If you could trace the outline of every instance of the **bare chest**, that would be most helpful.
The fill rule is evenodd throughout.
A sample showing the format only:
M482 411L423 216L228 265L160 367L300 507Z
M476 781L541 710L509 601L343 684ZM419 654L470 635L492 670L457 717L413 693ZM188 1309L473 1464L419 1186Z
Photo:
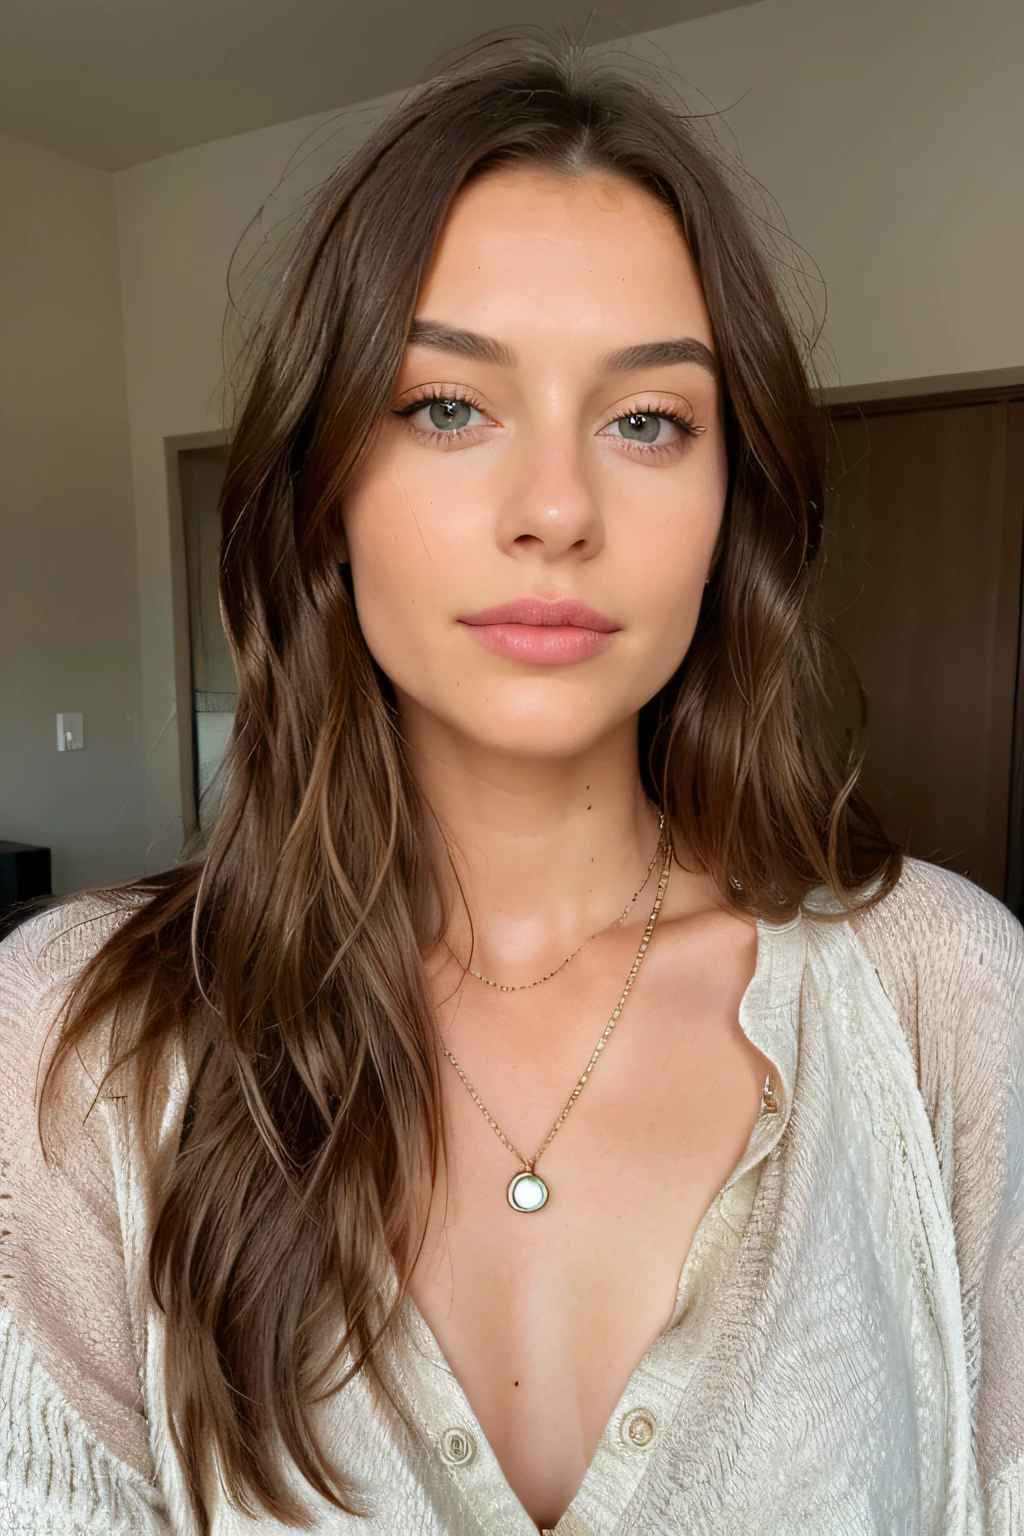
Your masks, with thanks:
M700 1219L741 1158L758 1112L767 1064L737 1026L738 1005L753 959L742 953L731 980L710 989L697 985L689 1004L668 969L652 969L646 988L631 999L628 1028L616 1032L564 1125L536 1165L551 1191L545 1208L527 1215L510 1207L506 1189L521 1165L496 1135L449 1064L443 1078L448 1137L447 1171L432 1195L426 1241L409 1286L413 1300L433 1333L516 1495L540 1526L552 1527L572 1501L628 1377L672 1316L684 1262ZM574 1028L571 1007L483 1035L483 1019L464 1016L454 1034L476 1092L525 1160L533 1159L594 1046L594 1009L577 1006L586 1023Z

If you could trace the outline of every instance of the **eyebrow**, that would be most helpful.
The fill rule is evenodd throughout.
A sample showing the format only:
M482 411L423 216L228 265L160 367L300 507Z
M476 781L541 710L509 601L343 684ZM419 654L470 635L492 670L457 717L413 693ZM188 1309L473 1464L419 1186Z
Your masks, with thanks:
M495 339L467 330L428 320L413 319L408 338L409 343L464 356L505 367L514 367L516 354L507 345Z
M601 372L626 372L646 367L663 366L689 362L696 363L718 378L718 366L714 355L706 345L695 338L683 338L638 344L606 354L598 363ZM511 348L499 340L468 330L424 319L414 319L409 332L409 343L464 356L503 367L515 367L515 354Z
M689 362L695 363L707 370L717 379L718 375L718 366L714 355L706 345L695 338L687 337L676 339L640 344L607 354L598 365L603 372L625 372L645 367L660 366Z

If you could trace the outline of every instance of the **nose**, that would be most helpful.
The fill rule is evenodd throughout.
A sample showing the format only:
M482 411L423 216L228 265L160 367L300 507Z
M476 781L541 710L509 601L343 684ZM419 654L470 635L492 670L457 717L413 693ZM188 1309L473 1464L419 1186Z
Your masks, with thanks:
M502 550L514 558L539 560L548 563L562 559L589 560L601 551L606 537L597 487L581 445L572 443L561 433L540 441L534 436L523 442L518 464L508 474L498 516L497 539Z

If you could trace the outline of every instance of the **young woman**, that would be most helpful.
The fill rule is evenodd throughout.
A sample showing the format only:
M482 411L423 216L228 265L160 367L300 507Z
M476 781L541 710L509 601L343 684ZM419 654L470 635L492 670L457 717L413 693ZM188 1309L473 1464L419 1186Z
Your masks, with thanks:
M1024 1528L1024 1038L1021 929L1002 907L959 877L899 858L828 743L812 597L823 497L820 433L798 354L756 246L723 179L677 114L636 86L583 60L519 52L453 70L412 95L321 192L264 333L226 477L221 593L240 689L222 810L207 853L161 877L68 903L19 929L2 951L0 1529L5 1531L454 1533L458 1536L1021 1532Z

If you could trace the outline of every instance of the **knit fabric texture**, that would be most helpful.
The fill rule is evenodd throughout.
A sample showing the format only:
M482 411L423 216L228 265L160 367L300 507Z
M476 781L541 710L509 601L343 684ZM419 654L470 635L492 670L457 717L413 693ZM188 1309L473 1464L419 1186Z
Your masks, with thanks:
M744 1157L702 1220L683 1268L672 1318L630 1376L558 1536L1024 1536L1024 932L1004 907L964 879L910 859L893 894L854 920L829 920L834 904L818 891L790 924L759 923L757 968L742 1002L740 1024L772 1064L779 1106L759 1117ZM54 1022L73 978L123 917L109 902L89 895L46 911L0 945L0 1536L195 1536L171 1442L163 1384L164 1322L147 1288L153 1189L121 1094L109 1087L93 1105L104 1062L80 1058L66 1078L48 1166L38 1141L36 1089L55 1042ZM466 1398L414 1303L405 1298L388 1364L395 1400L385 1411L359 1377L312 1412L325 1451L361 1488L361 1516L331 1509L288 1466L284 1469L320 1532L402 1536L536 1536L537 1528L513 1494ZM235 1509L221 1489L212 1519L215 1536L270 1536L286 1527ZM162 1131L167 1149L177 1146L188 1085L180 1058L169 1069Z

